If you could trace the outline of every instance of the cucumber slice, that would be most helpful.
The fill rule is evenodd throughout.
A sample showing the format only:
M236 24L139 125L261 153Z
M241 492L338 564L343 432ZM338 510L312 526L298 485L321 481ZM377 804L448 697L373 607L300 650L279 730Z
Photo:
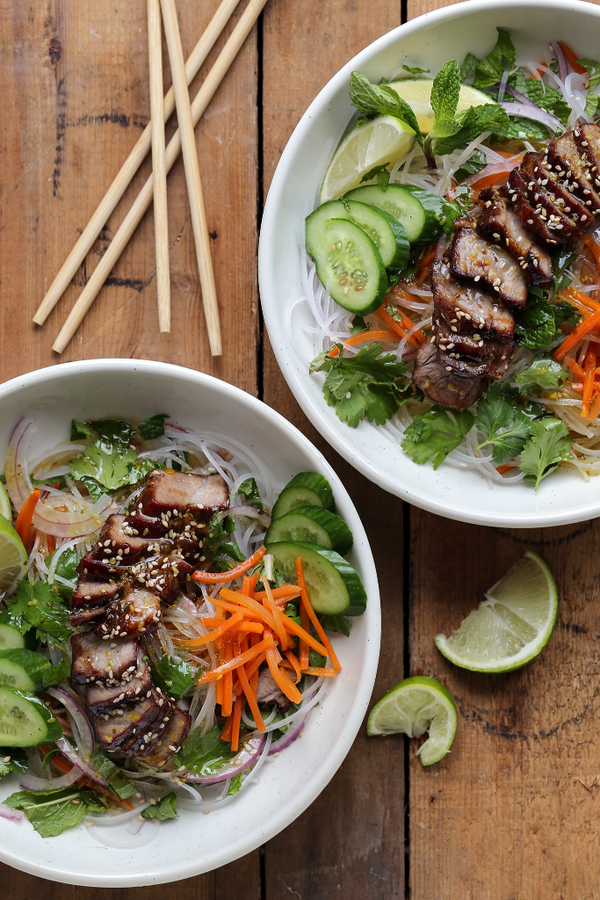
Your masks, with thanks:
M303 542L318 545L327 549L332 549L343 555L351 548L353 540L352 533L347 525L340 517L329 511L315 506L298 508L274 520L267 531L265 538L267 544L280 541Z
M431 213L435 219L437 224L437 228L433 229L428 235L424 235L423 239L430 243L438 239L444 230L452 232L451 226L456 218L460 216L461 212L458 208L456 204L450 202L444 198L432 193L421 187L409 185L404 185L405 189L409 191L421 203L425 210Z
M36 646L37 642L35 638L35 630L31 630L24 635L12 624L8 611L6 610L0 612L0 651L13 648L21 648L25 647L32 648Z
M384 211L357 201L338 200L324 203L307 218L311 220L311 228L317 229L323 226L329 218L348 219L360 227L375 243L380 253L384 267L404 268L409 256L410 245L404 229L394 218Z
M14 648L0 651L0 685L5 685L11 688L28 692L38 690L43 686L43 674L52 669L52 663L45 657L31 650L20 648Z
M439 229L439 225L433 213L425 209L416 197L404 186L390 184L384 192L376 185L359 187L345 195L345 199L358 201L375 206L393 216L404 228L410 243L427 240L429 235Z
M314 610L321 614L355 616L360 615L365 611L367 597L359 575L345 559L334 551L301 542L275 542L267 546L268 552L273 555L275 567L292 583L296 583L296 558L301 557L305 580Z
M5 686L0 686L0 745L6 747L28 747L56 741L62 736L62 727L50 710L39 698L34 695L15 690Z
M380 306L388 290L387 274L380 253L372 239L355 223L345 219L333 218L325 220L309 216L306 221L306 249L315 262L318 277L333 299L350 312L363 316L372 312Z
M332 510L334 505L333 493L330 485L326 478L318 473L312 472L302 472L293 477L282 490L272 510L272 519L275 519L299 507L314 506Z

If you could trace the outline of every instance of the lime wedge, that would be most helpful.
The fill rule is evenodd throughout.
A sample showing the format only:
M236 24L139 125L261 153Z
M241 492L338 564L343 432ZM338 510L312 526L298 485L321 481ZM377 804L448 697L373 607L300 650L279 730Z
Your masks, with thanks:
M12 516L12 509L10 500L6 489L4 485L0 481L0 515L7 519L11 522Z
M439 634L434 640L442 654L455 665L474 671L493 673L507 672L519 668L534 659L547 644L556 624L558 609L558 595L555 581L546 563L535 553L527 551L524 557L496 584L485 595L486 599L466 617L449 639Z
M361 183L361 179L375 167L384 165L389 168L402 156L412 148L415 138L415 133L408 125L393 116L385 115L360 123L342 139L336 150L325 176L321 189L319 200L320 204L338 198Z
M430 103L431 90L433 82L431 79L410 79L389 83L389 87L395 90L412 108L415 113L421 133L426 134L430 132L434 119L434 112ZM495 104L494 100L482 92L467 85L461 85L456 114L463 112L466 108L489 104Z
M8 519L0 514L0 592L9 590L23 574L27 557L27 553L19 536Z
M457 722L457 711L453 698L446 688L433 678L424 676L416 676L405 679L387 692L371 711L367 724L367 731L370 736L383 736L402 732L409 737L419 737L429 730L429 737L421 746L417 752L423 765L428 766L440 761L450 750L455 735Z

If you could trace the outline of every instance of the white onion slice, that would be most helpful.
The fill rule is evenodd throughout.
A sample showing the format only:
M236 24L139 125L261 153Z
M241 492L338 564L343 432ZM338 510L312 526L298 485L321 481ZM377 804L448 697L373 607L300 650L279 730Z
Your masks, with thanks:
M15 426L9 439L5 467L6 486L11 500L17 512L21 509L25 501L33 489L32 483L29 477L27 463L29 447L36 429L32 422L22 417Z
M20 785L23 789L35 791L48 791L64 789L70 786L78 780L81 776L81 770L77 767L73 766L71 770L62 776L55 778L39 778L33 775L25 774L21 780Z
M36 529L45 533L64 538L83 537L94 533L99 530L110 511L112 500L104 493L92 507L86 501L78 502L75 510L64 509L65 503L60 495L54 494L47 499L38 501L33 518L33 524ZM72 504L73 496L69 495Z

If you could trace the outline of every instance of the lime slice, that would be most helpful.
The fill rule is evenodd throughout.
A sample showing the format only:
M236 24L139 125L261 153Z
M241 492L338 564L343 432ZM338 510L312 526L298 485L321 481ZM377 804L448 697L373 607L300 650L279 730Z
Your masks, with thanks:
M17 579L22 576L27 558L27 553L19 536L8 519L0 514L0 591L6 591L13 587Z
M415 138L415 133L408 125L393 116L385 115L360 123L341 140L327 171L321 188L319 204L338 198L359 185L363 177L375 167L384 165L389 167L412 148Z
M536 657L548 642L556 624L558 609L558 595L555 581L547 565L537 554L527 551L524 557L496 584L485 595L486 599L464 619L460 626L449 638L439 634L434 640L442 654L455 665L474 671L493 673L507 672L521 667Z
M457 722L457 711L453 698L446 688L433 678L424 676L416 676L405 679L387 692L371 711L367 724L367 733L372 736L393 734L402 732L409 737L419 737L429 730L429 736L417 752L424 766L428 766L440 761L450 750L455 735Z
M11 522L12 516L12 509L10 500L6 489L4 485L0 481L0 515L7 519Z
M394 89L412 108L415 113L421 133L426 134L430 132L434 119L434 112L430 103L430 98L433 81L429 79L409 79L404 81L391 82L388 86ZM495 104L494 100L478 90L463 84L460 89L459 99L456 111L457 115L470 107L474 107L486 104Z

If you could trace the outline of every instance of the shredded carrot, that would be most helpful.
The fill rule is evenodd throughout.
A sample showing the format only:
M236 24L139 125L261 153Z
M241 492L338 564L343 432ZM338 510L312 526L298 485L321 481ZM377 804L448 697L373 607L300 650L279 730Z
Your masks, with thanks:
M596 241L590 236L586 234L581 234L580 238L585 245L589 248L593 255L597 266L600 270L600 247Z
M470 184L471 190L480 191L501 181L506 179L512 170L512 168L508 168L481 177ZM516 162L515 167L519 164Z
M515 468L515 466L511 464L504 464L496 467L497 472L501 475L502 475Z
M116 796L97 783L83 775L77 779L77 785L84 787L88 786L108 797L112 800L121 804L131 811L135 807L128 801ZM67 774L72 771L73 766L57 754L53 758L51 762L62 773ZM44 754L48 753L51 748L47 745L41 745L40 748Z
M293 671L295 672L296 678L295 682L297 685L302 676L300 664L295 654L291 650L287 650L283 653L287 661L292 667Z
M583 378L584 374L584 370L576 361L569 357L565 357L564 361L571 370L573 374L579 377Z
M236 669L240 684L247 701L258 731L262 733L266 730L259 707L257 702L256 695L250 684L248 676L244 665Z
M286 630L300 638L317 652L321 655L327 655L327 648L316 640L309 632L301 627L292 619L286 616L284 622Z
M188 640L175 637L176 642L180 645L190 648L196 648L213 641L220 637L240 623L241 623L244 617L243 611L237 611L229 619L225 619L219 626L202 637Z
M300 596L300 591L297 585L285 584L277 588L271 588L271 594L274 600L283 600L288 601L296 598ZM255 591L248 596L251 596L258 601L262 601L266 595L266 592L262 591Z
M587 74L587 70L579 64L577 55L567 43L561 40L557 41L561 47L566 58L573 71L579 74Z
M223 676L226 672L234 670L243 665L264 651L274 646L273 638L269 635L259 643L230 661L224 663L212 670L204 673L197 683L200 685L215 680L217 681L217 688Z
M257 633L262 633L264 627L258 622L254 622L242 621L237 624L231 624L231 618L227 623L231 632L239 632L246 633L250 632ZM224 623L222 619L207 617L201 617L200 620L205 627L212 628L216 628ZM177 637L176 635L172 635L173 639L182 646L185 642L185 640Z
M302 699L302 695L284 670L280 668L279 663L281 657L275 646L266 651L266 658L269 669L274 680L284 694L294 703L300 703Z
M235 699L232 717L233 722L232 726L231 745L231 751L238 751L239 745L240 727L243 703L243 699L241 695Z
M231 581L239 576L244 574L259 562L266 553L266 547L262 546L242 563L234 568L222 573L211 573L203 571L197 571L192 574L192 579L198 582L205 583L223 583Z
M24 503L19 513L16 521L15 528L26 549L29 550L32 522L33 517L37 503L41 495L40 489L34 489Z
M302 672L309 666L309 645L300 637L298 650L299 652L299 661ZM300 603L301 625L305 632L309 633L310 623L308 614L304 605Z
M327 667L309 667L305 670L305 674L316 676L321 676L332 677L337 674L335 669Z
M595 300L584 293L569 286L569 287L562 289L559 295L560 299L572 303L580 308L586 313L591 310L594 311L600 310L600 304Z
M594 400L590 408L588 419L591 420L595 420L600 413L600 391L598 391Z
M233 728L233 712L227 718L224 726L221 732L220 736L221 740L228 742L231 741Z
M581 416L586 419L589 414L589 407L595 387L596 353L596 348L594 343L590 342L587 349L584 362L584 375Z
M382 329L370 329L370 330L358 333L350 336L342 342L346 345L354 345L363 342L367 340L397 342L398 337L395 331ZM337 357L339 352L337 347L333 347L329 352L329 357Z
M587 334L594 330L600 323L600 308L582 321L577 327L554 352L554 357L557 361L561 361L572 348Z
M49 554L53 553L56 549L56 540L54 536L47 534L46 537L46 543Z
M341 666L330 642L322 626L317 617L311 604L304 577L301 557L296 558L296 570L298 583L301 589L301 599L306 608L310 619L314 627L326 648L326 654L337 672L341 671Z
M286 650L288 646L288 641L283 620L284 616L275 603L270 594L270 586L268 581L263 574L262 580L266 595L263 602L266 608L270 611L274 621L275 631L282 649Z
M415 324L410 318L406 316L400 310L396 310L403 320L399 322L386 310L384 302L377 312L377 313L402 339ZM424 340L424 336L419 329L407 338L407 341L418 348Z

